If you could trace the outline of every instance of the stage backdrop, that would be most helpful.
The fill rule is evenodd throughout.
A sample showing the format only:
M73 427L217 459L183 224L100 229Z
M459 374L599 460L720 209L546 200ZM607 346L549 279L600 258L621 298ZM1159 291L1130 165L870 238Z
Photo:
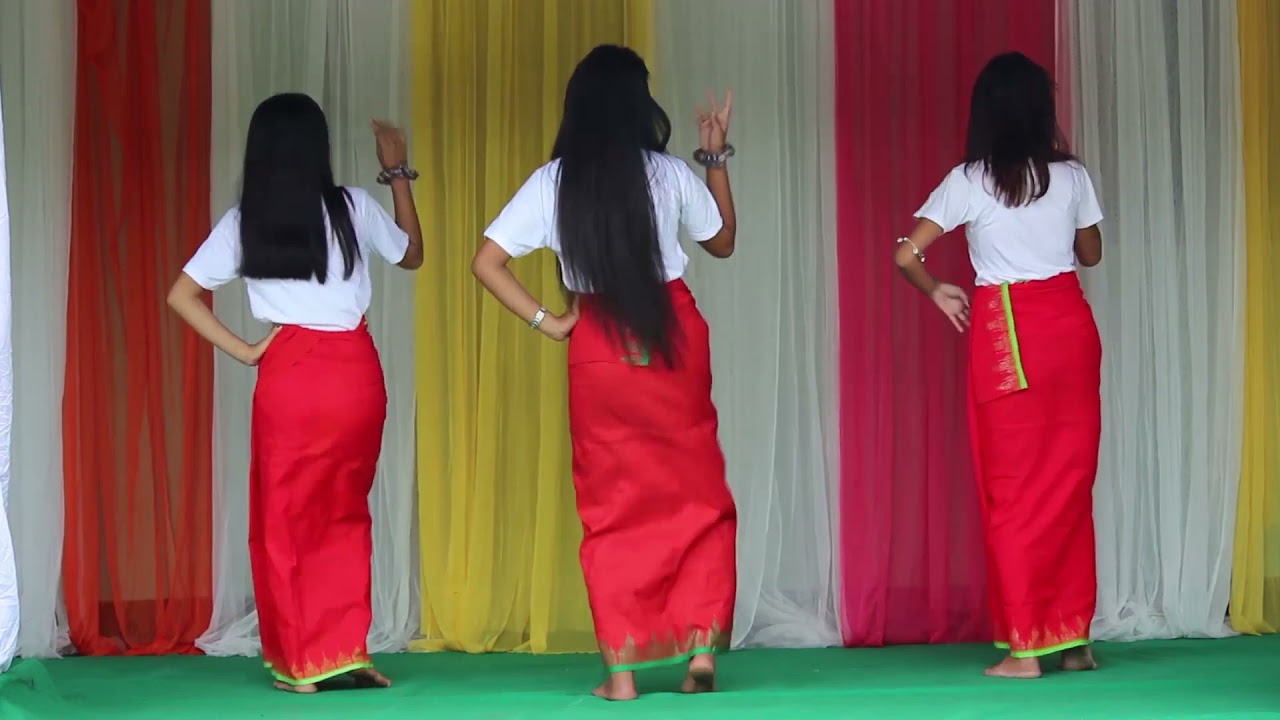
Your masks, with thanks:
M983 565L966 438L963 339L893 271L889 257L922 200L960 155L971 82L990 54L1017 48L1058 72L1060 114L1093 176L1107 210L1105 262L1082 273L1105 341L1104 447L1097 493L1100 637L1222 636L1228 604L1237 631L1266 633L1280 627L1280 426L1276 226L1280 165L1272 130L1280 101L1280 10L1269 0L615 0L180 0L0 2L0 62L12 231L15 414L10 504L25 656L55 655L73 632L78 652L258 652L246 548L248 413L254 375L195 339L163 307L164 292L212 221L236 201L246 124L256 103L276 91L309 92L329 114L338 176L385 201L367 122L377 115L409 129L429 260L415 275L376 263L370 323L387 369L390 418L371 506L375 531L373 650L402 650L421 631L420 649L571 651L595 647L575 550L580 535L569 474L563 348L532 333L479 290L467 267L487 222L549 152L567 78L581 55L598 42L629 43L648 57L655 91L676 125L671 150L686 159L694 146L691 116L708 91L736 90L731 176L742 217L739 253L726 263L695 255L689 279L710 319L722 437L740 517L737 645L872 644L986 639ZM214 311L238 333L257 338L240 283L216 293ZM973 276L958 232L930 253L930 265L965 285ZM518 271L556 309L554 263L547 254L517 262Z

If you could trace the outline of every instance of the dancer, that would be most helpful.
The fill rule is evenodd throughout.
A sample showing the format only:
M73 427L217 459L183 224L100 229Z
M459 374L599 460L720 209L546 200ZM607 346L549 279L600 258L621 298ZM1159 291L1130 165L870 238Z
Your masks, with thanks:
M535 171L485 233L487 239L473 260L474 275L509 310L555 341L569 338L569 415L577 505L584 532L580 555L599 645L609 676L594 694L613 701L637 698L633 671L652 666L689 662L684 692L715 690L715 652L728 649L735 597L736 509L726 481L712 397L708 327L682 278L688 261L678 240L680 226L711 255L724 259L734 251L736 220L725 163L734 150L726 143L732 96L698 114L701 147L694 158L708 170L705 185L684 162L665 153L671 122L650 94L644 60L629 49L600 45L583 58L570 79L552 161ZM560 257L563 283L574 298L566 315L551 315L507 269L509 259L548 247Z
M900 240L895 262L910 282L932 298L960 332L971 326L969 384L971 440L983 513L991 608L997 645L1010 651L1008 657L985 672L994 677L1039 678L1041 656L1065 650L1061 667L1071 671L1097 668L1088 645L1096 598L1092 491L1097 467L1101 427L1100 388L1101 344L1074 265L1094 266L1101 261L1100 209L1088 172L1067 151L1056 121L1053 84L1048 72L1023 55L1014 53L996 56L979 75L972 94L965 162L951 171L915 216L920 220L910 235ZM942 234L964 224L977 285L972 305L960 287L935 280L926 270L925 250Z
M259 367L252 409L249 548L264 660L279 689L304 694L317 692L319 682L347 674L358 687L389 686L390 681L374 669L365 644L371 621L371 524L367 496L373 484L386 414L386 393L380 361L364 317L372 296L368 263L375 254L407 270L423 264L422 236L409 183L417 174L408 169L405 138L399 130L379 121L372 125L383 170L378 182L392 185L395 222L365 190L335 186L330 163L329 131L322 109L306 95L284 94L269 98L256 109L248 129L240 203L223 217L180 274L169 296L169 305L205 339L244 364ZM243 276L253 317L275 328L253 345L233 334L212 314L201 295Z

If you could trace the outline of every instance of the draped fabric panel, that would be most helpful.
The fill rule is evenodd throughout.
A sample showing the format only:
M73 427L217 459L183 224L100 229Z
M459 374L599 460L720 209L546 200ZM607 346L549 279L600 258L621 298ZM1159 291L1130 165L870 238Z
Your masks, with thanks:
M13 373L11 335L12 323L12 295L10 267L10 229L5 166L3 103L0 96L0 672L7 670L17 651L20 616L16 565L8 513L8 501L11 476L11 454L13 407Z
M76 8L72 1L51 2L0 2L0 84L4 93L4 166L7 171L11 246L6 253L12 268L12 333L14 386L8 506L23 616L18 637L20 653L26 657L50 657L69 644L65 614L59 611L63 524L61 405L65 360L68 257L69 249L73 109L75 96Z
M1280 292L1275 281L1280 275L1280 140L1276 140L1280 117L1280 4L1269 0L1240 0L1238 4L1242 99L1247 251L1245 306L1246 327L1244 383L1243 460L1235 537L1230 619L1234 628L1245 633L1280 632L1280 442L1280 333Z
M891 262L896 240L912 228L912 216L931 191L961 159L971 86L982 66L996 53L1018 49L1048 68L1054 67L1057 18L1054 0L900 0L896 2L837 2L835 6L835 127L840 353L841 570L843 634L846 645L989 640L978 504L968 447L964 342L934 305L900 278ZM931 271L939 278L971 288L973 275L961 232L943 238L927 255Z
M671 152L687 159L698 143L694 107L707 104L706 91L736 90L730 137L739 150L729 165L739 219L738 249L729 261L718 261L693 248L688 279L711 326L715 396L729 477L739 511L737 608L734 626L734 645L789 647L838 645L834 505L837 481L835 419L835 217L831 111L833 56L830 1L797 3L784 0L655 0L655 91L674 123Z
M604 42L647 48L652 10L647 0L588 4L566 0L425 0L413 4L412 31L414 160L423 175L418 183L421 215L438 232L428 233L425 264L417 285L418 508L422 590L421 649L560 651L593 651L595 644L577 552L582 530L574 506L567 421L567 380L565 349L530 330L479 288L468 268L485 228L535 168L547 161L560 116L565 85L575 65L590 48ZM553 312L564 308L552 254L539 253L512 263L515 271Z
M1076 118L1077 150L1092 173L1105 213L1103 263L1081 273L1099 325L1103 348L1103 432L1095 505L1099 589L1094 635L1102 640L1224 635L1230 582L1232 537L1240 463L1241 411L1242 191L1238 48L1235 4L1176 0L1075 0Z
M402 0L374 3L349 0L220 0L213 5L213 138L211 210L215 219L238 201L246 135L252 112L261 101L278 92L307 92L326 112L332 140L332 159L337 182L366 189L390 209L390 193L375 182L379 167L369 121L376 116L408 125L407 70L403 32L407 31L408 5ZM413 275L375 259L369 266L375 294L367 318L383 361L389 400L382 454L370 501L374 534L373 603L374 619L368 640L371 652L404 650L418 623L413 537L414 499L414 454ZM216 357L214 459L215 598L212 621L198 645L211 655L253 655L260 649L247 549L249 421L255 371L206 347ZM214 312L234 331L252 340L261 337L267 330L250 316L244 284L236 281L214 293ZM421 213L427 237L432 239L430 214Z
M208 622L211 601L210 454L212 363L205 343L163 306L170 282L209 227L208 197L210 44L208 0L154 1L78 0L77 75L66 361L63 427L66 534L63 576L72 643L83 654L190 652Z

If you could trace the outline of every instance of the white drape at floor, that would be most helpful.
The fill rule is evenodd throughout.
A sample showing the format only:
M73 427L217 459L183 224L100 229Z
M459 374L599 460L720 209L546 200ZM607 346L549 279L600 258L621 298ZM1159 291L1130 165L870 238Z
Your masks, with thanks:
M409 28L407 2L396 0L375 3L346 0L220 0L213 4L213 69L212 212L215 219L236 203L248 122L257 104L272 94L289 91L309 93L324 108L332 131L334 171L340 183L366 188L389 207L390 194L374 182L379 169L369 123L374 116L408 124L407 43L396 33ZM412 519L414 514L414 386L412 325L413 275L380 262L371 262L374 296L368 319L383 360L389 396L387 427L379 469L370 502L374 525L373 621L369 641L372 652L401 651L417 628L418 610ZM254 372L219 354L215 367L214 470L215 596L212 626L197 644L210 655L255 654L260 648L247 551L248 424L254 379ZM249 314L244 287L239 281L215 293L214 311L232 330L253 340L265 331Z
M23 617L18 637L20 655L27 657L51 657L69 645L65 618L59 609L63 527L63 497L61 407L65 362L65 328L69 248L71 171L75 82L76 4L60 0L45 2L0 2L0 81L4 94L4 134L11 244L4 254L18 271L12 278L13 416L20 420L12 426L8 507Z
M12 299L10 279L10 238L5 165L2 91L0 93L0 672L6 672L17 652L20 614L16 566L8 516L8 493L11 475L11 452L13 409L13 375L11 339Z
M1230 564L1241 448L1243 236L1241 144L1236 3L1195 0L1074 0L1075 128L1077 146L1097 185L1107 218L1103 226L1105 252L1101 267L1082 271L1103 339L1104 430L1095 506L1098 544L1099 602L1093 630L1099 639L1131 640L1179 636L1224 636L1229 592Z
M737 251L729 261L719 261L691 248L690 284L711 325L715 389L730 483L739 509L738 589L734 644L738 646L827 646L841 643L837 623L836 505L835 254L835 223L832 102L833 45L830 1L746 0L656 0L654 91L671 116L675 130L669 150L687 159L696 146L695 106L706 103L706 91L736 91L729 139L738 149L729 165L738 217Z

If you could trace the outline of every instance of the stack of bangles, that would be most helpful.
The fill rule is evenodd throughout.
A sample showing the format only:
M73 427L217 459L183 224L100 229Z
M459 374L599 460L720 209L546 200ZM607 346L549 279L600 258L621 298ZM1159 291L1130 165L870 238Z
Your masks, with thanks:
M377 176L377 183L383 185L390 185L394 180L403 179L413 181L419 177L419 173L405 165L402 164L395 167L385 169Z
M723 168L730 157L734 156L735 152L734 146L730 144L725 144L721 151L717 153L713 153L700 148L694 151L693 158L695 162L707 169Z

